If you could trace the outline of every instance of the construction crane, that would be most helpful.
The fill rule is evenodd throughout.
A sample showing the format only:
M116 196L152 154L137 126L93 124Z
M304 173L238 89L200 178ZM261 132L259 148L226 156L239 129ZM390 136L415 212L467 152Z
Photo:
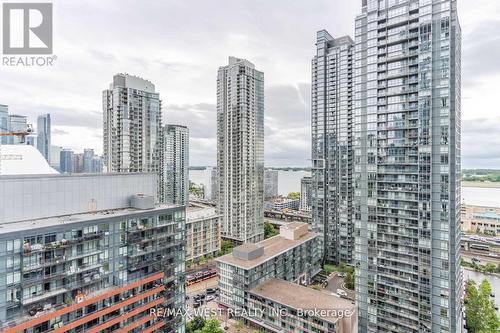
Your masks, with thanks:
M0 138L3 137L8 137L10 136L19 137L21 138L20 143L25 143L25 139L29 134L33 133L33 129L31 125L29 123L25 131L11 132L0 132ZM0 142L0 174L1 172L1 162L3 158L1 152L1 139Z
M33 132L10 132L8 133L0 133L0 137L9 136L14 136L21 137L21 143L24 143L25 141L25 137Z
M0 137L9 136L13 136L20 137L21 139L21 143L24 143L25 141L25 137L33 133L33 129L31 125L32 124L28 124L26 129L25 131L11 132L0 132Z

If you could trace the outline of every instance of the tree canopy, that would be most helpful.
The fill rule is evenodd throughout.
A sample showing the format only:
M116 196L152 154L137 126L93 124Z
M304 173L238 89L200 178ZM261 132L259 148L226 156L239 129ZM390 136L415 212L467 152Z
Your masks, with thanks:
M207 320L203 328L195 333L224 333L220 326L220 322L216 319L211 319Z
M274 226L274 225L269 222L266 221L264 225L264 235L265 239L272 237L278 234L278 232Z
M206 321L203 317L199 316L197 316L191 321L186 324L186 333L194 333L202 329L205 325Z
M487 280L483 280L477 289L475 281L469 280L466 285L465 310L467 330L471 333L490 333L499 332L500 324L493 302L490 296L492 292L491 286Z

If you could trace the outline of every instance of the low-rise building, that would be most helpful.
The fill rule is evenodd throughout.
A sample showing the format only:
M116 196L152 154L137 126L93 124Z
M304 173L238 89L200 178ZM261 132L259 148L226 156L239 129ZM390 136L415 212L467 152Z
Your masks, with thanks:
M293 222L279 228L281 234L257 243L246 243L233 249L232 253L216 259L219 275L219 283L220 292L219 303L229 308L246 308L247 299L249 290L270 279L276 278L299 283L309 283L310 279L320 271L320 255L318 245L318 234L309 231L306 223Z
M279 333L284 332L305 332L328 333L357 333L357 316L355 304L349 300L324 292L279 279L271 279L248 291L248 312L254 314L247 319L254 325L268 331Z
M196 204L191 204L186 210L186 260L193 260L203 256L214 255L221 250L221 245L220 226L222 215L217 213L215 208Z
M184 323L181 317L156 317L150 315L150 309L159 307L180 308L184 306L185 258L185 207L176 205L155 205L157 179L155 174L38 175L17 175L0 177L0 240L0 308L0 331L9 333L20 332L31 333L56 332L152 332L163 330L170 332L184 332Z
M265 208L266 210L270 210L281 211L285 209L295 210L299 210L300 200L296 199L282 198L278 198L273 200L265 202Z
M476 233L477 232L494 235L500 235L500 207L490 207L470 205L463 204L461 211L461 227L464 232Z

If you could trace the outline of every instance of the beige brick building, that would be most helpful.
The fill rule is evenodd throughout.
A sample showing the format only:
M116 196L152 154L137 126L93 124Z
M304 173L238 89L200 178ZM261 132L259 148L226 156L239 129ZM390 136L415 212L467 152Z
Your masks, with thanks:
M483 206L467 205L463 204L461 210L461 227L464 232L470 232L474 233L478 232L492 234L496 235L500 235L500 207L487 207Z

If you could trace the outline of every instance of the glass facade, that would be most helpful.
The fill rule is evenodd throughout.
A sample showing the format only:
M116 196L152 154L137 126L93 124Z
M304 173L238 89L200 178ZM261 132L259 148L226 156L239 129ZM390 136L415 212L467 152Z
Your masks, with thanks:
M317 33L317 53L312 62L312 186L311 197L313 230L322 235L321 246L325 261L336 263L351 263L354 239L353 211L352 207L353 199L352 174L353 170L352 145L352 95L353 91L352 70L354 43L350 37L343 37L335 39L326 31L322 30Z
M221 67L218 72L217 87L217 161L219 176L219 212L223 215L221 235L237 243L248 242L258 242L264 238L264 212L263 207L264 185L264 73L255 69L254 65L246 60L230 57L228 66Z
M360 318L360 331L368 332L460 332L462 324L460 297L461 279L459 263L460 185L460 29L457 16L455 0L440 1L436 0L405 1L401 0L369 0L364 2L363 11L356 19L354 122L354 142L355 226L356 238L355 247L356 287Z
M50 163L50 159L51 153L50 155L51 143L51 121L50 114L46 114L44 115L38 116L37 121L37 126L36 130L38 134L36 147L48 162Z
M160 163L161 129L161 102L159 96L155 91L154 85L148 81L132 76L124 74L116 74L109 90L103 91L104 135L104 162L108 172L159 172Z
M161 202L175 204L184 205L188 204L189 177L189 132L188 127L176 125L166 125L163 130L162 144L161 185L162 197Z
M170 332L183 332L183 319L173 317L157 318L148 314L151 307L183 308L184 304L185 236L185 208L179 207L124 215L87 221L59 223L47 227L0 234L0 262L3 268L0 274L0 320L7 327L13 327L15 331L34 332L45 332L64 327L66 332L113 331L126 329L130 332L143 332L153 327L161 327Z

